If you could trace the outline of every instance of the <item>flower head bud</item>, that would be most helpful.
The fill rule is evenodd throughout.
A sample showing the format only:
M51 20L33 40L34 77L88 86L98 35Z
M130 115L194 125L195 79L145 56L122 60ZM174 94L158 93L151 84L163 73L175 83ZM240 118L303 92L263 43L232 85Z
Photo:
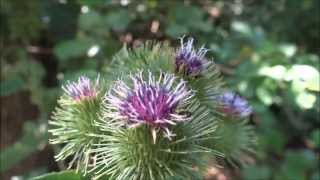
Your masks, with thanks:
M252 113L252 109L251 107L245 99L236 94L232 92L225 92L225 93L218 98L218 99L223 105L223 110L226 114L231 115L235 115L244 118L248 116Z
M179 114L177 111L178 106L187 103L193 94L191 90L187 91L186 83L182 80L175 84L176 77L174 75L162 73L157 81L151 72L148 73L148 78L144 78L141 70L140 72L134 75L130 75L132 83L132 86L127 85L122 81L117 81L113 87L106 96L105 99L107 104L106 108L112 110L107 113L108 117L119 119L125 119L129 126L137 126L141 124L147 124L154 130L152 133L154 137L155 131L161 129L168 138L173 135L168 128L169 125L174 125L178 122L184 121L189 118L185 115Z
M67 85L63 86L62 88L68 96L69 96L76 101L80 101L84 99L88 99L95 98L98 92L97 89L99 82L99 76L97 79L95 84L88 78L86 76L82 76L77 80L79 81L68 82Z
M181 46L176 53L175 60L176 72L181 72L185 74L190 76L194 76L199 75L204 68L208 65L208 61L206 60L205 56L208 50L203 45L200 49L196 50L193 46L194 39L192 38L188 39L188 40L185 44L182 37L180 40Z

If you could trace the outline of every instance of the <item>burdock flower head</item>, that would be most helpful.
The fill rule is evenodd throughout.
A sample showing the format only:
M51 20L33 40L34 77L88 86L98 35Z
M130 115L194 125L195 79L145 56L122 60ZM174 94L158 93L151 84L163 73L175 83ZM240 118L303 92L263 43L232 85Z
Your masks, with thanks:
M144 78L142 70L138 73L130 76L132 82L131 86L126 84L122 81L117 81L113 87L105 97L106 108L110 110L106 114L108 117L121 120L126 120L126 124L130 127L134 127L145 124L151 127L154 142L156 137L156 131L161 130L163 131L164 135L170 139L171 136L174 136L169 129L169 125L174 125L179 122L185 121L189 119L186 115L177 112L179 106L184 105L189 102L190 99L193 95L192 91L187 89L185 81L181 80L177 82L175 75L162 73L157 81L151 72L148 73L148 78Z
M85 76L81 76L78 80L79 81L68 82L67 85L63 86L62 87L62 88L68 96L70 96L73 100L78 101L82 101L80 100L95 98L98 92L97 88L99 84L99 76L94 84L89 78Z
M189 38L187 42L185 44L182 37L180 40L181 46L176 53L175 60L176 71L190 76L195 76L200 74L201 72L208 64L209 63L205 57L206 54L208 50L203 45L200 49L196 50L193 46L194 39L193 38Z
M252 109L251 107L246 100L233 92L228 91L221 95L218 99L221 103L223 106L223 111L228 115L237 116L243 118L247 117L248 116L252 113Z

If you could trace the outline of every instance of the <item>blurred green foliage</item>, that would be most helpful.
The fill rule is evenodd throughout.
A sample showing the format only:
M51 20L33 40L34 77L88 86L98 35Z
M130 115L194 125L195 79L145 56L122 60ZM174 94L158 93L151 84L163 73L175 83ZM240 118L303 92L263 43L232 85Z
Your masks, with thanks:
M36 180L66 180L64 179L73 180L79 180L86 179L80 176L82 175L75 173L77 172L71 171L62 171L64 172L59 172L49 173L45 175L39 176L31 179Z
M57 97L60 92L59 88L65 81L76 78L80 74L94 74L98 71L104 72L110 70L108 65L112 61L112 57L123 45L136 46L148 39L164 40L174 44L178 43L177 38L184 35L194 36L199 44L205 43L208 48L212 49L209 54L219 66L228 85L250 100L255 113L250 120L257 126L259 146L255 162L243 168L241 176L245 179L277 179L281 180L306 179L317 180L320 176L315 169L319 163L320 140L319 97L319 44L320 40L319 25L319 1L313 0L252 1L248 0L212 1L159 1L155 0L141 1L123 0L119 1L103 0L53 0L33 1L6 0L1 3L1 96L11 96L23 91L29 91L33 103L37 105L40 111L38 125L25 122L26 130L23 137L10 147L1 150L1 172L9 169L32 152L37 151L47 137L38 127L45 127ZM34 126L30 133L30 126ZM7 118L0 121L9 121Z
M27 121L28 122L24 123L23 135L21 139L11 146L1 151L0 159L1 163L0 172L3 172L7 170L14 165L38 149L40 149L46 145L48 137L47 138L47 133L46 128L44 125L40 125L37 127L38 125Z

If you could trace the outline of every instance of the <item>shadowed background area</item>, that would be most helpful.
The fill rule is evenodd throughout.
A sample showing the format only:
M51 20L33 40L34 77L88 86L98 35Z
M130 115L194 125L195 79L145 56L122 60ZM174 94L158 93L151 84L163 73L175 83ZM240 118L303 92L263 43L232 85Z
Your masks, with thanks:
M234 91L247 98L251 105L254 113L250 118L250 123L256 126L258 137L258 147L256 157L246 157L249 165L242 167L231 166L223 169L210 167L205 178L213 180L247 179L251 180L272 179L283 180L320 179L320 174L315 170L319 163L320 142L319 95L319 49L320 36L319 27L320 19L319 11L320 3L316 0L289 0L273 1L263 0L259 1L249 0L207 1L203 0L165 1L150 0L146 1L120 0L34 0L27 1L12 0L1 0L0 18L1 22L1 132L0 179L27 179L51 171L58 171L66 168L64 162L54 162L55 147L48 145L47 123L56 104L57 97L61 94L61 86L68 80L72 80L83 74L94 74L98 71L105 71L115 54L125 43L130 47L138 46L147 40L167 41L175 46L179 45L179 36L194 36L198 48L203 44L210 49L207 57L212 57L220 69L228 86Z

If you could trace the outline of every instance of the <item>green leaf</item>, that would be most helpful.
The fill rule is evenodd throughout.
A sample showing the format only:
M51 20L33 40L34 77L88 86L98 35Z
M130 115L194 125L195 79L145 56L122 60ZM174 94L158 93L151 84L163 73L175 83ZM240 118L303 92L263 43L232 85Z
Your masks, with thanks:
M60 60L66 60L72 58L78 57L86 54L88 49L93 45L93 44L94 43L87 39L79 39L75 40L71 40L60 43L54 48L54 52L55 54L59 59Z
M295 45L289 44L284 44L279 47L282 52L285 56L289 58L293 56L296 52L297 51L297 47Z
M320 172L317 172L317 171L312 175L311 180L319 180L320 178Z
M166 31L167 34L173 37L177 37L178 34L180 36L184 34L189 30L196 31L210 32L212 29L212 25L207 21L205 21L204 16L204 11L200 8L193 6L185 6L181 4L172 10L170 13L173 18L173 22L169 22L169 25Z
M110 0L79 0L80 2L80 4L92 6L97 5L107 4L113 2Z
M313 141L317 148L320 148L320 129L315 129L317 130L312 131L311 136L312 141Z
M79 26L81 29L88 30L92 29L103 24L102 18L101 15L96 12L92 11L87 12L89 13L82 14L80 15L79 20Z
M88 178L83 177L79 174L78 174L74 171L69 170L67 171L56 172L45 174L31 179L34 180L84 180Z
M0 96L7 96L16 92L20 90L24 87L25 83L24 82L21 78L18 77L13 79L3 81L2 83L1 81L0 88Z
M168 27L167 26L165 33L166 31L166 34L172 37L177 37L182 36L182 35L187 33L188 31L188 30L185 26L173 23L171 24L169 24Z
M208 32L207 33L212 31L213 28L211 24L207 22L204 21L200 21L196 26L196 28L204 32Z
M248 37L250 37L252 33L252 29L251 28L247 23L239 21L236 21L232 22L231 26L234 31L242 34Z
M304 109L308 109L313 108L314 104L315 106L316 100L316 96L314 94L306 92L301 92L300 94L299 92L295 98L297 104L300 108Z
M199 8L194 6L185 6L181 5L183 6L178 6L174 9L174 13L175 19L178 24L182 24L187 26L190 27L197 27L198 23L202 23L203 21L204 12Z
M270 67L268 66L262 66L259 70L259 74L272 78L276 80L283 80L285 77L287 70L285 66L281 65L277 65L275 66Z
M315 155L312 151L306 150L302 150L300 151L290 151L286 152L285 157L285 162L282 167L282 171L284 176L291 180L295 180L306 179L306 172L316 166L317 160Z
M319 77L315 77L311 79L307 82L306 87L307 89L313 91L320 92L320 86Z
M320 78L319 72L315 67L308 65L302 65L296 64L292 66L287 73L286 78L288 81L292 80L301 83L299 83L302 89L306 88L306 89L319 92L320 90L319 78Z
M263 179L270 179L271 173L270 169L267 167L266 167L260 166L262 167L256 166L249 166L245 168L244 167L243 173L244 179L254 180Z
M269 105L272 104L273 100L272 99L272 94L266 89L262 87L260 87L256 90L258 91L256 92L258 97L265 105Z
M110 26L115 30L117 30L121 31L125 29L129 24L131 20L129 15L128 11L122 9L120 10L109 13L106 17L106 21L109 26Z
M268 150L272 150L273 152L281 154L283 152L284 146L287 141L286 137L281 133L282 132L275 129L273 129L263 134L259 139L259 143L262 148L266 151Z

